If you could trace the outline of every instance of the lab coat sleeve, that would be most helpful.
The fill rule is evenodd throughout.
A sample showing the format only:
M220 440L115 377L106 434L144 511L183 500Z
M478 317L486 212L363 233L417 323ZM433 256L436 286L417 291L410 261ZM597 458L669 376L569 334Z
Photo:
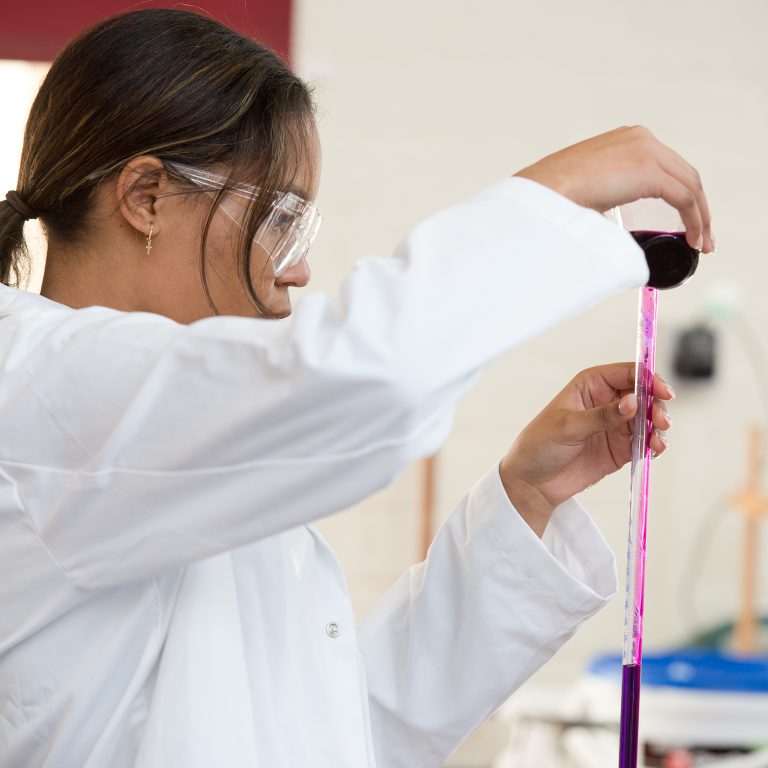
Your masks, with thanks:
M46 303L46 321L22 313L7 315L0 384L0 466L26 516L23 536L36 538L67 578L80 587L106 586L141 578L231 549L339 510L383 486L413 458L436 451L448 432L452 406L486 364L509 348L619 289L643 284L648 277L644 257L631 238L612 223L533 182L512 177L427 220L411 231L393 258L361 259L334 301L315 293L298 302L293 318L278 321L216 316L184 326L149 313L124 313L97 307L72 312Z
M403 574L358 630L367 677L374 750L378 768L429 768L439 766L472 731L482 723L594 613L614 594L617 585L613 554L587 514L574 499L558 507L541 541L512 507L495 468L468 493L437 534L425 561Z

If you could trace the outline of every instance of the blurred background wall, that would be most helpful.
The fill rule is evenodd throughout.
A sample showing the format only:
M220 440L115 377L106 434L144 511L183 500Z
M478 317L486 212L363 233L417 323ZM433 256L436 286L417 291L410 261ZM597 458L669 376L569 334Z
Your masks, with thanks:
M646 647L654 650L685 641L691 634L735 615L739 598L742 520L725 502L744 481L748 425L766 423L765 329L768 325L763 224L765 220L768 123L768 50L764 43L768 6L759 0L737 0L733 3L652 0L633 4L604 0L482 1L469 4L455 0L373 3L299 0L295 10L294 55L299 72L315 84L325 164L319 204L327 217L312 258L316 284L331 292L359 255L387 253L417 220L565 145L621 125L643 123L700 169L710 198L719 252L703 259L697 276L685 287L661 297L658 367L677 389L670 451L653 466L647 569ZM459 406L452 435L438 458L438 516L443 519L469 486L504 453L522 426L582 367L634 357L636 294L615 297L514 351L496 364ZM353 598L362 617L401 570L419 556L420 471L415 466L388 491L320 525L346 564ZM578 678L594 653L621 648L623 601L621 595L583 628L531 682L554 686ZM695 384L674 379L671 359L679 331L707 318L718 336L718 368L714 381ZM629 474L624 470L582 495L615 552L622 575L625 561ZM456 764L480 763L494 738L489 725L456 760ZM761 539L760 605L768 605L767 540ZM495 276L478 272L474 292Z
M419 220L563 146L621 125L643 123L700 169L708 191L718 240L718 254L704 257L694 281L661 299L658 367L677 390L670 452L654 465L648 549L646 647L659 648L677 643L711 624L733 618L738 607L742 523L727 502L744 482L748 426L765 423L768 392L765 331L768 319L764 233L768 163L768 50L764 43L768 6L761 0L735 0L731 3L650 0L633 4L599 0L524 2L517 0L352 2L348 0L296 0L292 9L292 59L299 73L314 84L323 152L323 177L318 204L326 221L312 251L313 288L333 293L357 257L390 253L404 233ZM581 367L634 357L636 294L628 293L611 299L521 347L496 364L459 406L452 435L437 459L437 518L443 519L473 482L499 459L522 427ZM396 577L420 557L422 467L414 465L388 490L319 524L346 566L352 596L361 620ZM24 117L45 66L0 62L6 118L0 124L0 189L14 188ZM577 678L594 653L621 648L623 601L620 597L587 625L532 682L559 686ZM705 319L719 341L715 380L695 384L675 379L670 360L680 331ZM629 475L624 470L582 495L613 548L622 571L625 556ZM494 737L486 728L452 765L483 764ZM762 538L761 603L767 613L766 565L768 545ZM478 271L473 293L495 277Z
M650 1L641 6L611 2L434 2L377 4L304 0L296 5L294 49L298 70L316 86L324 159L320 206L327 218L312 255L316 286L332 291L356 258L367 253L388 253L410 226L423 217L565 145L623 124L643 123L698 167L708 190L719 247L716 255L702 257L699 273L687 286L661 297L658 367L677 389L670 452L654 465L649 549L647 643L664 645L681 639L692 629L685 615L692 611L702 623L733 614L739 577L738 519L723 522L697 585L680 582L692 536L714 505L727 512L721 500L744 482L747 426L765 421L764 334L768 319L765 285L768 272L762 245L768 159L768 52L762 38L768 22L768 6L756 0L740 0L732 4ZM439 457L439 510L445 516L471 483L502 455L519 430L581 367L634 357L636 294L613 298L522 347L498 363L459 407L452 436ZM415 556L419 475L414 470L385 494L323 525L349 565L352 591L363 614L399 569ZM715 381L693 385L675 380L670 362L678 331L706 317L715 317L719 357ZM544 673L555 679L578 673L585 657L595 649L620 644L622 604L618 599L564 649ZM625 553L628 474L623 471L583 495L622 562ZM732 324L736 315L761 343L748 350ZM480 291L494 276L480 272L468 291Z

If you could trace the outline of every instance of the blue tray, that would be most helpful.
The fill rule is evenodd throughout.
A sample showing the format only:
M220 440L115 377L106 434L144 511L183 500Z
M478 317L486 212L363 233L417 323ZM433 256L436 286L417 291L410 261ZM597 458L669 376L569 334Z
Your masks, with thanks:
M740 656L707 650L681 649L664 653L644 654L642 664L642 682L644 686L735 692L768 693L768 656ZM617 654L606 654L595 658L588 667L590 674L600 677L615 679L618 684L621 679L621 656Z

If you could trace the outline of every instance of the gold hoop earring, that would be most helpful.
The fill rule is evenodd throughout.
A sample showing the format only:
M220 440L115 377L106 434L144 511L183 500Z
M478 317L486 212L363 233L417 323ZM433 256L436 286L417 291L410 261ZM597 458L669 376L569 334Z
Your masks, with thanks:
M152 240L153 224L150 224L150 228L149 232L146 236L146 251L148 256L151 255L152 247Z

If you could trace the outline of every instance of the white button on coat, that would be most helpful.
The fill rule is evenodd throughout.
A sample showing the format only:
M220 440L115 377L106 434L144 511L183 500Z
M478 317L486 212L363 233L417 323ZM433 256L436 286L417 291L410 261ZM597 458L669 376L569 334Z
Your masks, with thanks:
M648 275L639 247L612 224L528 180L509 179L417 226L392 258L361 260L335 300L309 294L283 322L213 316L185 327L160 316L94 307L76 311L15 289L0 287L0 768L254 768L382 768L436 766L599 607L616 588L612 555L576 501L558 509L542 543L510 506L494 467L460 502L435 539L428 561L405 574L357 629L343 575L331 550L307 523L358 501L387 483L413 459L435 451L448 433L452 407L483 367L507 349L613 292L643 284Z

